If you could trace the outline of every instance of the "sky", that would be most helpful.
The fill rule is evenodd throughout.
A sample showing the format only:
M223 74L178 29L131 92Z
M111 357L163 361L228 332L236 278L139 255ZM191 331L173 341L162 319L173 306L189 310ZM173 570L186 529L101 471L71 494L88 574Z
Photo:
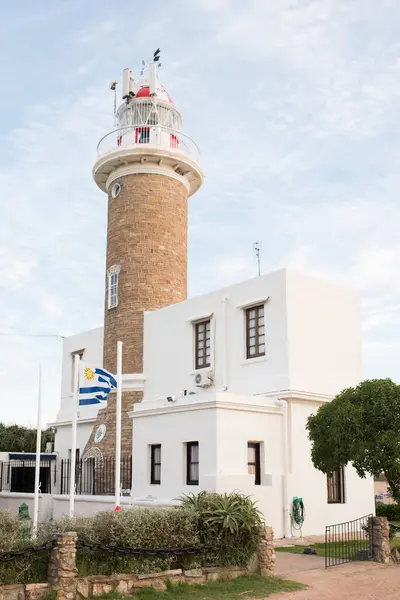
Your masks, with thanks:
M54 420L60 401L62 339L58 338L103 324L103 312L107 198L91 178L98 140L113 129L113 97L108 87L111 80L121 78L123 68L130 66L136 74L143 59L149 59L156 48L161 47L161 80L183 114L183 130L198 142L206 183L189 202L189 295L198 295L257 275L252 243L261 241L261 272L287 267L354 288L361 294L364 365L364 377L388 377L400 381L400 108L400 8L398 0L211 0L178 0L117 3L105 0L24 0L3 5L0 33L1 110L0 115L0 366L1 388L0 421L30 425L36 424L38 366L44 365L44 420Z

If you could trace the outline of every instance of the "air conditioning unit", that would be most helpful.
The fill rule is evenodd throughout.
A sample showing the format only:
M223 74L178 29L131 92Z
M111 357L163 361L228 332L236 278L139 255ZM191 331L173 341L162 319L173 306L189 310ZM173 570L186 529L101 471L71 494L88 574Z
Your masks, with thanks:
M196 373L195 372L194 378L194 382L197 387L200 387L205 388L210 387L213 383L214 379L212 370L204 370Z

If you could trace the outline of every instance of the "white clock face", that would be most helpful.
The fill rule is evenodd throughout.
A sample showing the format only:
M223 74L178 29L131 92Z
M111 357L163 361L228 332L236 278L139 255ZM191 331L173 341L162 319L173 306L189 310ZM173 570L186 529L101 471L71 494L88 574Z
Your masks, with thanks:
M101 424L95 433L94 438L95 443L99 443L104 437L106 432L106 426L105 424Z

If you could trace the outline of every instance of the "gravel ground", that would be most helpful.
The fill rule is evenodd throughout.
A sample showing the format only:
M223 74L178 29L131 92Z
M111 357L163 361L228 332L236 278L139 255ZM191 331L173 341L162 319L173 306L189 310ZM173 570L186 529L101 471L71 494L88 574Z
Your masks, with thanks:
M267 600L400 600L400 565L388 566L370 562L366 563L353 563L327 569L316 568L304 571L293 571L283 576L293 580L301 582L309 586L307 590L270 596ZM287 565L286 571L290 570Z

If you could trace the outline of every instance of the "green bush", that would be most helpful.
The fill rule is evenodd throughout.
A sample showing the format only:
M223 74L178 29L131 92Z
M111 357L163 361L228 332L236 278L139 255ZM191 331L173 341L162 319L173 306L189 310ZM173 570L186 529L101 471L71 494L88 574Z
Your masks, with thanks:
M177 548L209 546L211 551L183 557L119 556L109 552L77 548L77 568L80 576L119 573L147 573L179 568L191 568L203 566L245 565L257 548L260 513L250 498L236 493L219 495L202 492L198 496L191 495L182 497L182 508L133 508L116 513L112 511L101 512L91 517L64 518L39 524L35 545L49 545L55 533L76 531L79 539L88 543L127 548ZM0 583L41 583L47 581L47 568L49 552L41 552L16 558L6 563L0 563ZM29 546L31 542L23 537L19 521L6 512L0 512L0 553Z
M200 542L197 530L197 519L193 511L182 509L161 509L134 508L115 513L111 511L100 512L91 517L64 518L43 523L39 525L36 544L40 545L50 543L54 534L70 531L76 531L80 540L93 544L112 545L122 547L145 548L177 548L199 546ZM96 551L80 548L77 553L77 567L80 575L98 574L127 573L131 572L140 573L155 572L183 566L183 559L172 557L120 556L107 552ZM30 554L7 563L0 563L0 583L39 583L47 581L47 572L48 552ZM18 520L11 517L8 513L4 513L0 519L0 552L28 546L30 542L20 537ZM191 565L190 559L186 559L185 564Z
M400 521L400 504L385 504L377 503L376 508L376 515L379 516L387 517L389 521Z
M202 544L212 547L214 549L201 557L201 566L226 566L230 565L245 566L251 557L257 549L259 530L261 515L255 504L250 497L235 492L228 494L221 494L201 492L197 496L193 494L181 496L182 506L194 510L197 515L199 536Z
M0 563L0 584L26 583L45 583L47 579L48 552L41 552L34 554L28 554L14 559L6 563ZM25 547L31 544L31 541L25 537L21 528L21 522L5 511L0 511L0 552L7 552Z

